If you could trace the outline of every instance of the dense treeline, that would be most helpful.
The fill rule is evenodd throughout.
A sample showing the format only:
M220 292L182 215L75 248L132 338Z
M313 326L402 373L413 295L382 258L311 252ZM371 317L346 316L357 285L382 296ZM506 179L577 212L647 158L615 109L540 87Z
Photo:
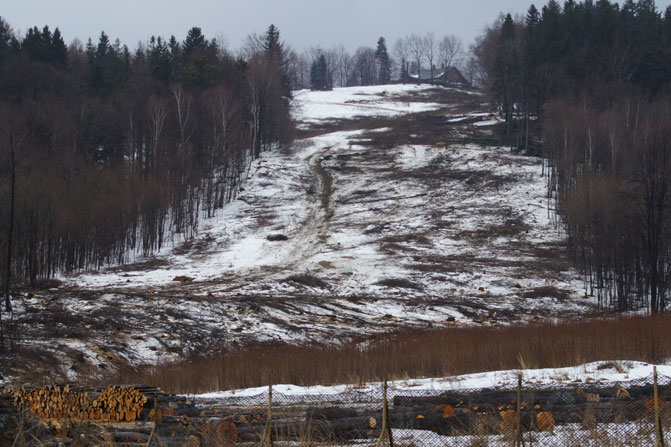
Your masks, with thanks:
M513 19L511 15L503 16L481 36L472 47L482 79L508 118L513 110L538 112L543 104L557 97L579 97L587 94L592 106L602 108L625 91L643 91L649 96L659 94L667 89L671 72L671 7L667 8L663 15L658 12L653 0L628 0L621 6L608 0L578 2L569 0L561 7L557 1L552 0L539 11L533 4L524 18Z
M124 263L138 253L147 255L165 245L173 233L188 239L197 228L200 215L210 215L234 196L250 161L265 149L289 141L292 127L289 115L291 85L287 71L288 53L274 25L256 41L259 45L236 59L221 47L215 39L207 40L198 27L191 28L184 41L154 37L134 51L101 33L96 45L89 39L85 46L76 41L66 48L59 30L31 28L24 37L15 35L7 22L0 18L0 230L0 264L6 300L12 283L33 283L61 271L95 268L107 263Z
M551 186L557 197L558 208L566 226L574 256L585 273L586 292L598 295L599 302L619 310L646 307L653 312L663 311L666 307L671 279L671 215L668 210L671 203L671 104L667 99L651 102L645 99L627 97L617 101L609 109L597 111L569 102L557 101L548 108L544 129L545 149L553 164L550 178Z
M548 185L568 232L570 246L577 262L585 274L585 293L597 295L601 304L620 310L644 307L653 312L666 310L671 281L671 116L671 7L661 14L652 0L627 0L622 6L605 0L566 1L563 6L552 0L539 11L532 5L524 19L503 17L479 39L473 49L480 71L507 123L506 130L519 147L527 147L530 117L539 116L542 122L544 151L549 163Z

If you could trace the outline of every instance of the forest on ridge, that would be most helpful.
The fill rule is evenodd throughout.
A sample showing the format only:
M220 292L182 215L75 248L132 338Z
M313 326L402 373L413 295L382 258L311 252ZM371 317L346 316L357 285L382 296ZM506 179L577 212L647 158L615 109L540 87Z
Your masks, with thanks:
M190 29L184 41L155 37L134 52L102 32L96 44L78 45L77 40L67 48L58 30L31 28L23 38L15 35L6 21L0 19L0 136L1 157L0 218L2 256L0 262L7 306L10 284L27 283L34 287L41 278L48 278L58 272L97 268L108 263L123 263L162 248L175 233L186 240L197 228L200 215L208 216L233 198L251 160L267 149L290 141L293 129L289 116L291 88L286 72L286 51L276 28L272 25L245 57L237 58L203 35L199 27Z
M525 16L501 15L472 45L466 58L461 41L448 34L439 41L433 33L411 34L396 41L389 52L382 37L375 48L361 47L351 56L341 46L328 50L313 48L300 56L280 39L279 29L271 25L263 35L251 35L236 56L214 39L206 38L199 27L192 27L184 39L155 37L133 50L102 32L97 41L65 43L58 28L31 28L22 36L16 35L7 21L0 19L0 229L0 270L7 309L12 284L36 285L55 274L124 263L159 250L176 237L187 241L198 228L198 222L234 198L252 160L265 150L291 142L294 131L290 116L291 91L301 89L407 81L424 67L459 65L467 78L490 92L494 107L505 120L502 142L527 153L547 158L548 193L566 230L573 259L584 274L586 294L597 296L601 307L622 310L645 308L657 313L666 310L671 282L671 114L669 103L671 75L671 7L659 12L653 0L627 0L621 5L608 0L550 1L540 9L531 4Z
M502 16L478 40L472 49L484 81L506 120L506 133L512 146L530 150L529 122L537 118L542 122L542 154L548 162L548 196L556 200L556 208L567 231L569 246L576 264L584 273L586 294L596 296L601 307L622 310L645 308L654 313L667 309L671 276L671 6L661 13L653 0L627 0L621 5L605 0L565 1L563 5L551 0L540 11L532 4L525 17Z

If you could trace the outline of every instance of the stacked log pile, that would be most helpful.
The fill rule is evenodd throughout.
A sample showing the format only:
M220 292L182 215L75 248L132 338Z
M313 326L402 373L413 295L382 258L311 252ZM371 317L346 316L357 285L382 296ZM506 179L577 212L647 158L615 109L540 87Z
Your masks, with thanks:
M85 391L68 386L50 385L41 388L33 389L19 389L6 391L13 399L15 407L30 409L39 419L56 420L66 420L112 422L134 422L139 419L147 401L146 395L134 387L118 386L113 386L101 391Z
M50 385L40 388L0 389L0 404L0 423L4 413L15 415L24 411L46 430L46 435L40 440L46 443L50 439L57 439L59 445L67 446L75 442L69 437L74 433L86 440L88 436L101 436L101 430L107 434L101 438L125 445L147 445L151 438L160 439L165 446L180 446L189 439L194 443L193 435L198 434L197 439L223 437L234 443L238 438L235 424L219 419L212 413L197 409L193 403L184 397L163 393L160 389L143 386L111 386L105 389L98 389L65 385Z

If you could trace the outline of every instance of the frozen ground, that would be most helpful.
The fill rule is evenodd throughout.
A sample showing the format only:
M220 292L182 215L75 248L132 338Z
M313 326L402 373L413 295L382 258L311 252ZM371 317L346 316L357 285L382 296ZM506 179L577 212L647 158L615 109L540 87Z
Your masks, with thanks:
M430 396L442 391L460 391L469 392L482 389L494 388L499 389L516 388L518 375L522 375L524 387L552 387L564 385L595 384L606 387L615 384L625 386L629 383L652 383L654 365L642 362L626 361L601 361L571 367L557 368L497 371L437 378L400 380L388 383L390 396L408 391L418 394L425 390ZM380 389L382 383L368 383L331 386L318 386L304 387L292 385L273 385L273 392L289 396L311 396L315 398L322 396L327 397L355 390L362 393ZM206 393L194 396L197 399L224 399L234 397L250 397L260 395L267 391L267 387L254 388ZM671 365L657 365L658 376L671 377Z
M331 91L319 92L304 90L296 92L295 97L296 105L294 115L295 119L300 122L300 127L304 129L310 128L311 124L327 121L367 117L390 117L406 115L412 113L434 110L442 106L437 103L431 102L431 86L411 85L385 85L361 87L337 88ZM428 98L429 102L417 101L423 97Z
M123 362L148 363L205 351L215 346L274 340L302 343L308 341L344 343L359 337L402 327L429 327L480 324L496 325L547 317L575 316L592 312L592 302L582 297L580 276L570 268L563 249L564 240L548 208L541 159L513 154L507 149L481 145L490 140L497 120L480 101L478 92L410 86L385 86L296 93L296 117L303 135L289 148L266 153L251 166L250 174L236 200L204 223L197 237L137 263L66 277L60 290L27 294L16 307L15 324L22 326L22 343L36 353L30 361L53 364L55 372L73 378Z

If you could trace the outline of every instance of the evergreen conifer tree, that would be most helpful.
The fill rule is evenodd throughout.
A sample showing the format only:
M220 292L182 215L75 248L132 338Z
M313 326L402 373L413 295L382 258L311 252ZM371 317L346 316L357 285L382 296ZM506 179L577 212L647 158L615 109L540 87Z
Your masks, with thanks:
M183 49L184 57L188 59L192 54L198 50L206 47L207 43L200 27L192 27L187 33L186 39L183 44Z
M68 61L67 48L63 39L60 31L58 27L54 31L51 42L50 55L50 60L62 64L63 66L67 65Z
M328 77L328 67L324 55L320 54L316 61L312 63L310 75L311 87L312 90L331 90L331 88Z
M288 65L287 56L283 45L280 39L280 30L272 23L268 28L263 38L263 48L268 58L279 68L281 75L281 79L283 91L283 95L288 98L291 97L292 85L291 78L288 73Z
M387 49L386 44L384 37L380 37L378 41L375 56L376 61L378 70L377 69L378 84L389 84L391 77L391 63Z
M493 90L498 99L503 111L507 125L507 134L510 135L513 115L513 111L515 99L516 77L518 68L517 59L515 26L511 15L508 13L502 25L500 38L497 49L494 71L495 76L493 86Z
M181 49L180 44L177 40L172 34L168 43L168 47L170 52L170 62L171 72L170 76L171 80L179 80L181 76L181 65L180 61L181 55Z
M10 43L12 37L12 31L10 25L0 16L0 60L9 53Z
M277 27L272 23L268 28L264 37L263 46L264 50L270 55L274 55L279 56L281 52L280 33Z

